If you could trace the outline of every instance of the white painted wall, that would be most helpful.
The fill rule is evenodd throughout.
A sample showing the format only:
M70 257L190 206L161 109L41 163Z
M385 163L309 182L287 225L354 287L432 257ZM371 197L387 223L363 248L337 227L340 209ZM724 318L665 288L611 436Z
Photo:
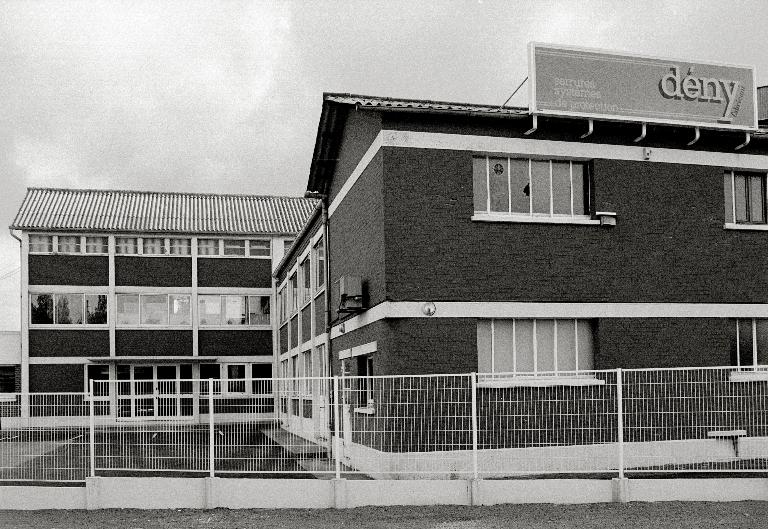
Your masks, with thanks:
M20 364L21 360L21 339L19 331L0 331L0 365L15 364Z

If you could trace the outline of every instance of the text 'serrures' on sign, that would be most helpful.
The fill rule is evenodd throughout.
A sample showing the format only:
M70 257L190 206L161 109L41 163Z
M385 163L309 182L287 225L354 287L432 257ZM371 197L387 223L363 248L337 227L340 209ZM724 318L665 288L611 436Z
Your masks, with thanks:
M530 111L534 114L568 116L654 123L678 124L714 128L753 130L757 128L755 75L752 67L648 57L589 49L531 43L529 51L531 102Z

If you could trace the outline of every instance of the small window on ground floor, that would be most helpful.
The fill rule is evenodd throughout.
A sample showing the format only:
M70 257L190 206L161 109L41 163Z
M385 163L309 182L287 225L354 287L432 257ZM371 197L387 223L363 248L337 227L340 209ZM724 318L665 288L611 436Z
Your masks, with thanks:
M10 366L0 366L0 393L12 393L16 392L16 373L17 367L12 365Z
M482 373L539 374L557 375L561 373L588 370L593 369L593 324L591 320L573 319L493 319L478 321L477 333L478 347L478 371Z
M735 364L741 368L754 368L768 365L768 319L756 319L739 319L736 321L735 358Z
M85 392L90 392L90 381L93 380L94 382L93 386L94 396L98 397L103 396L109 396L110 392L109 384L101 381L106 381L110 379L108 365L86 365L86 379L85 381L86 385Z

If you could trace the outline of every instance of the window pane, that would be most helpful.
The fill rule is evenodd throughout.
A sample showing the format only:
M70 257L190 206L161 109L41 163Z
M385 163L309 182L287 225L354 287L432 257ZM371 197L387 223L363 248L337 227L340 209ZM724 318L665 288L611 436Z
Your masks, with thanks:
M511 162L511 204L513 213L519 213L530 214L530 209L529 162L530 161L526 159L513 159Z
M104 254L108 253L108 237L86 237L86 253L95 254Z
M757 344L758 348L757 353L757 365L768 365L768 319L757 319L756 324Z
M491 202L491 211L498 212L509 212L509 188L507 158L489 158L489 186Z
M592 321L588 320L577 320L577 330L578 354L577 361L579 370L594 370L594 348L593 344L594 340L593 335L594 330Z
M201 394L205 395L209 393L208 383L207 380L212 379L217 381L221 378L220 373L220 364L200 364L200 378L204 380L201 384ZM215 394L219 394L221 390L221 386L220 382L214 382L213 393Z
M764 187L763 183L764 179L762 176L750 176L750 188L749 192L750 200L750 221L756 223L765 223L765 204Z
M540 214L550 214L550 163L546 161L531 160L531 180L532 178L531 188L533 207L533 212Z
M492 373L491 355L492 351L491 344L491 320L477 320L477 338L478 360L478 373Z
M736 174L734 178L735 184L734 186L735 198L736 222L748 222L747 205L747 180L744 175L740 175Z
M557 332L557 371L572 371L576 370L576 361L575 320L568 320L563 319L556 320Z
M494 320L494 366L493 371L496 373L510 373L514 371L513 360L513 320Z
M738 319L739 343L739 365L746 367L752 366L754 363L753 355L752 326L752 319Z
M515 323L516 364L516 372L534 372L533 349L533 320L523 320L517 319Z
M296 274L293 274L290 278L289 282L290 284L290 293L291 297L290 301L291 303L290 308L291 314L297 310L297 299L298 295L297 278Z
M200 325L221 325L221 296L217 295L202 295L198 297L199 309L199 321Z
M249 296L248 299L249 325L268 325L270 322L270 296Z
M99 381L105 381L109 380L109 366L105 365L87 365L86 368L87 371L86 376L86 391L90 391L90 380ZM108 396L110 393L109 388L109 384L104 382L100 383L93 383L93 391L95 396Z
M107 324L107 295L97 295L85 294L85 304L86 322L89 324Z
M116 240L116 254L137 254L137 238L129 238L118 237Z
M129 294L119 294L116 296L117 300L116 312L117 310L117 325L139 325L139 295Z
M228 391L231 392L235 392L240 393L245 392L245 365L241 364L227 365Z
M725 223L734 223L733 210L733 201L732 178L732 172L724 172L723 182L724 196L725 198L724 202L725 212Z
M29 251L33 253L48 253L52 252L52 243L53 239L52 236L44 235L29 235Z
M488 212L487 197L486 164L486 157L473 157L473 184L474 210L478 212Z
M537 356L537 361L536 372L549 372L554 371L554 320L536 320Z
M155 325L168 325L168 295L141 295L141 323Z
M585 163L572 162L572 181L573 203L573 215L586 215L590 213L589 209L588 192L589 179L588 176L589 166Z
M170 325L191 325L191 307L190 296L186 295L169 295L169 321Z
M570 163L566 162L552 161L552 182L553 204L553 210L554 214L565 215L571 215L571 193L570 170Z
M233 296L230 295L224 296L225 300L225 312L224 317L226 325L244 325L246 322L245 296Z
M79 236L58 236L58 252L63 253L80 253L80 240L81 240Z
M198 255L218 255L219 251L219 239L198 239Z
M54 298L55 304L55 318L57 324L83 324L83 294L55 294Z
M224 255L245 256L245 240L234 240L224 239Z
M191 241L188 239L183 239L175 238L170 240L170 254L175 255L190 255L191 251Z
M160 238L143 238L143 254L150 255L162 255L164 252L164 239Z
M31 304L31 309L30 320L32 324L53 324L53 296L49 294L30 294Z
M16 366L0 366L0 393L14 393L16 389L15 381L16 379Z
M315 271L317 275L316 282L317 287L320 288L324 285L325 277L325 255L323 243L321 238L315 246L316 264Z
M260 256L269 257L271 253L270 250L270 240L250 240L249 243L250 256Z

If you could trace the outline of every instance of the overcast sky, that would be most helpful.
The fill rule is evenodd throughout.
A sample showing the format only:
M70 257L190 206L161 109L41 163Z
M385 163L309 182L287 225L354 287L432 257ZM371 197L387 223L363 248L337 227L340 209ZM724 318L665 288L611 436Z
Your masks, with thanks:
M543 1L321 2L163 2L27 1L0 3L0 226L9 226L28 186L134 189L300 195L304 192L324 90L501 105L527 74L526 44L531 40L622 50L637 53L756 65L758 85L768 84L768 1ZM0 329L18 329L18 244L5 229L0 230ZM528 105L524 89L512 104Z

